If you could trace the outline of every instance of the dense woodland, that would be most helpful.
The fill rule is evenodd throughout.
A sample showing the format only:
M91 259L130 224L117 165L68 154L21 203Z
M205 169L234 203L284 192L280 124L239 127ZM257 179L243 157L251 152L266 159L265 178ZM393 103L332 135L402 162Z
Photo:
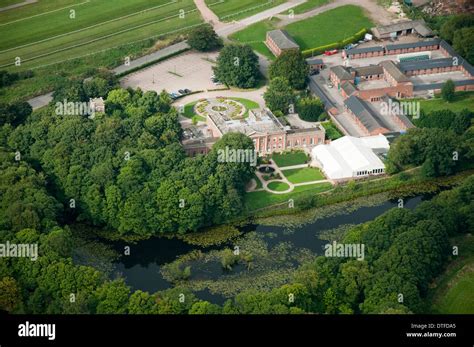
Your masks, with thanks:
M36 179L31 179L31 184L47 183L48 199L36 199L32 196L26 201L13 198L17 193L10 190L15 189L24 191L29 188L5 184L2 192L13 199L3 199L7 209L1 211L2 227L16 231L26 228L42 229L45 212L55 210L58 218L64 221L83 221L98 226L109 226L121 234L133 234L147 236L165 233L194 231L203 226L223 222L241 213L244 187L252 175L250 164L230 163L220 163L216 160L217 150L222 147L253 149L253 143L248 137L238 134L233 134L223 137L210 154L196 158L187 158L179 142L181 134L177 111L171 107L168 95L164 92L160 93L115 89L108 93L106 101L106 114L97 114L93 120L83 116L59 115L55 113L54 105L32 114L24 124L16 126L7 123L2 128L0 140L4 153L2 178L11 177L11 183L28 174L23 170L35 172ZM56 99L61 100L65 97L82 100L83 91L77 85L63 91ZM21 161L15 161L15 154L20 154Z

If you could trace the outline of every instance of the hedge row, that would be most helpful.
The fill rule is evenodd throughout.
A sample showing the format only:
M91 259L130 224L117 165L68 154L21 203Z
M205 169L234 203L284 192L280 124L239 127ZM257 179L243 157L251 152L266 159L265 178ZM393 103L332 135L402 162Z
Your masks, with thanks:
M330 44L325 45L310 49L302 51L303 56L306 58L318 55L323 53L328 50L338 49L342 48L351 43L355 43L364 38L365 34L369 31L365 27L358 32L354 35L342 41Z

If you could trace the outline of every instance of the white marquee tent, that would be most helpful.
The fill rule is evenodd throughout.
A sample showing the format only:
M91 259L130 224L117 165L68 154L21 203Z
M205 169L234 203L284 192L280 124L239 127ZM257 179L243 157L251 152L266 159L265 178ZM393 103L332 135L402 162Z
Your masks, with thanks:
M332 142L327 145L319 145L313 148L312 153L312 157L318 164L329 179L340 179L372 175L383 174L385 167L383 162L375 152L382 153L388 151L389 147L389 143L385 136L381 135L358 138L350 136L345 136Z

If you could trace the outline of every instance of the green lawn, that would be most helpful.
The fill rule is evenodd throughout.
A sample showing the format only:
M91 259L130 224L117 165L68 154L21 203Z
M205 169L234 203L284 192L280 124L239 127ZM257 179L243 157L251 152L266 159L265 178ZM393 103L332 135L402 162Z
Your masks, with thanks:
M296 151L292 152L276 153L272 154L272 156L273 161L280 167L284 167L289 166L304 164L308 161L308 157L307 154L301 151Z
M433 111L448 109L452 110L454 112L458 112L464 109L473 110L474 108L474 92L456 92L455 97L453 101L449 103L445 101L439 97L432 99L417 99L420 103L420 107L425 113L429 113Z
M326 137L331 140L335 140L343 136L343 135L335 125L330 121L328 121L321 123L324 128L325 128L326 132Z
M294 14L299 14L310 11L311 10L331 2L331 0L307 0L306 2L297 6L293 8L292 9ZM282 14L287 14L291 12L287 11Z
M272 18L274 19L261 21L251 25L246 28L231 35L229 37L231 40L250 45L254 50L260 53L273 60L275 58L274 56L264 43L266 36L266 32L274 29L280 20L277 18Z
M278 182L270 182L267 186L269 190L280 192L288 190L290 187L287 183L283 182Z
M316 16L290 24L283 28L293 37L303 50L340 41L353 35L363 28L369 28L374 25L365 14L363 8L353 5L346 5L322 13ZM267 31L275 29L278 25L279 20L273 19L259 22L252 25L230 36L231 39L239 42L248 44L256 51L269 57L274 58L264 44Z
M464 274L458 279L455 282L445 295L442 301L438 306L438 312L445 314L474 314L474 268L473 270L474 264L471 264L471 272Z
M430 291L427 299L432 305L432 312L444 314L474 314L474 237L464 235L456 237L451 240L451 244L459 247L459 256L455 257L446 270L435 282L437 287Z
M302 50L308 49L344 40L364 28L369 28L374 25L364 13L363 8L353 5L346 5L322 13L316 16L290 24L284 27L300 46Z
M205 118L201 116L196 114L194 111L194 107L195 105L199 100L192 102L185 105L184 108L183 116L190 119L195 119L198 121L203 121L207 120Z
M100 0L82 1L54 1L55 7L52 1L43 0L35 4L4 12L0 12L0 21L2 25L2 34L0 38L0 68L19 69L27 69L86 55L151 37L155 37L201 23L201 19L192 0L182 0L174 2L167 0L115 0L112 7L109 2ZM21 67L13 67L15 57L21 57ZM70 19L70 8L75 10L75 18ZM180 10L184 10L184 18L179 17Z
M210 9L218 16L220 20L225 22L245 18L273 7L285 2L285 0L205 0L205 2Z
M317 183L315 184L299 186L295 187L293 191L285 194L274 194L266 191L262 191L246 193L244 200L245 206L248 211L251 211L287 201L290 199L292 199L306 195L312 195L326 191L331 189L332 185L329 183Z
M307 167L307 168L294 169L290 169L282 171L285 176L290 182L294 184L314 181L326 179L318 168Z

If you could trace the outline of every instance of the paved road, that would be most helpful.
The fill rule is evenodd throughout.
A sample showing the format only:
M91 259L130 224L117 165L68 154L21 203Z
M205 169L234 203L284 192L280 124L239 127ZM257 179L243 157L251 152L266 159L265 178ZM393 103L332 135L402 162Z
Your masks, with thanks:
M0 8L0 12L8 11L9 10L20 7L31 4L35 3L39 0L26 0L20 3L14 4Z
M153 53L144 56L132 61L127 65L123 64L112 70L117 75L121 74L152 62L165 58L168 56L173 55L186 50L190 48L186 41L183 41L178 43L159 50Z
M53 97L52 98L53 92L51 92L46 94L38 96L28 100L28 102L34 110L47 105L48 104L52 101Z
M250 25L275 16L280 13L288 10L305 2L307 0L291 0L282 4L261 12L249 17L243 19L239 21L235 21L230 23L226 23L226 25L220 28L216 28L216 31L219 36L226 38L231 34L241 30Z

